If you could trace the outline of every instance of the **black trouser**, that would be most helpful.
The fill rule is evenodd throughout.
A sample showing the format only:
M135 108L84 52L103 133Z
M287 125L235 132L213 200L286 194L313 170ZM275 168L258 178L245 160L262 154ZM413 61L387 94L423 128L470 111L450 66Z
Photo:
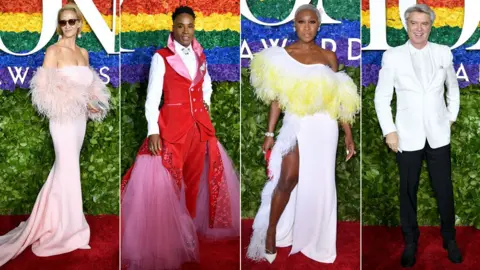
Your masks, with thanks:
M455 240L455 230L454 226L455 222L453 192L451 173L451 149L450 144L433 150L427 141L425 147L417 151L405 151L397 153L397 159L400 175L400 216L402 229L406 243L418 242L419 233L417 219L417 193L419 184L419 180L423 159L426 159L430 178L436 198L441 222L441 233L444 241Z

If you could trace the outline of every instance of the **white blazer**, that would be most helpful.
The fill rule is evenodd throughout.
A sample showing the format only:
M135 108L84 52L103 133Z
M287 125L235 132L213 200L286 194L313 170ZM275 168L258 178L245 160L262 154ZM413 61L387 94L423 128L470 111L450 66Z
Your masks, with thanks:
M399 151L416 151L424 148L426 139L432 148L442 147L450 143L450 121L455 121L459 111L460 95L458 83L453 66L453 56L448 46L432 43L428 43L433 72L429 84L425 89L415 73L407 43L388 50L383 54L382 67L379 74L379 78L375 93L375 107L378 119L384 136L392 132L397 132L399 139ZM395 123L392 117L391 104L394 89L395 89L397 105ZM444 96L445 84L448 88L446 97L447 107Z

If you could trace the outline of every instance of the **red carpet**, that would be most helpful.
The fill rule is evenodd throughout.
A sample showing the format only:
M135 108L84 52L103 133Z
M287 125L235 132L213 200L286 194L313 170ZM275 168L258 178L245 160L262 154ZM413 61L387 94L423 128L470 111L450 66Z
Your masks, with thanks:
M231 240L226 240L211 242L213 241L204 241L200 240L200 264L188 264L183 266L182 270L236 270L240 269L240 242L238 238Z
M200 245L199 249L200 253L200 263L188 263L184 264L181 270L240 270L240 242L238 238L236 239L225 240L217 241L205 241L200 238ZM122 270L126 270L126 267L122 265Z
M289 256L290 248L277 248L278 256L272 265L265 261L256 263L246 258L246 252L252 231L251 227L254 220L249 219L247 220L242 220L242 270L261 270L265 269L292 270L325 269L340 269L345 270L360 269L360 224L357 222L339 222L337 229L337 258L333 264L325 264L314 261L299 253ZM370 268L362 268L366 269Z
M449 261L447 257L447 253L443 248L439 227L420 227L420 236L415 266L410 269L447 269L452 270L459 269L480 269L480 231L472 227L456 227L456 237L457 243L462 253L464 260L462 264L454 264ZM400 259L403 249L403 239L400 227L370 226L363 227L362 241L363 249L362 253L363 261L363 269L402 269L400 265Z
M119 221L118 216L108 215L100 216L87 216L87 221L90 226L91 231L90 250L78 250L65 254L49 257L38 257L33 254L30 247L23 251L20 255L3 266L1 270L21 270L25 269L32 270L41 269L56 270L54 269L69 270L84 270L88 269L101 270L107 270L118 269L119 265ZM29 216L0 216L0 235L4 234L15 227L22 221L26 220Z

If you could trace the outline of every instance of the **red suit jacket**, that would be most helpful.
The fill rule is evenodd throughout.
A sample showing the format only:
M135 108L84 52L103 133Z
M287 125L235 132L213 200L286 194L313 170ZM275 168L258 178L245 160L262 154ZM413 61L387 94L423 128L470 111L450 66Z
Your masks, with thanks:
M206 141L215 136L215 131L208 112L204 107L202 86L206 72L206 58L201 47L196 44L192 44L197 58L197 71L196 76L192 81L185 65L178 54L174 54L175 48L170 46L156 51L164 60L166 69L164 77L169 79L164 80L163 91L164 103L160 110L159 122L160 134L163 140L172 143L182 143L187 133L196 122L199 126L202 141Z

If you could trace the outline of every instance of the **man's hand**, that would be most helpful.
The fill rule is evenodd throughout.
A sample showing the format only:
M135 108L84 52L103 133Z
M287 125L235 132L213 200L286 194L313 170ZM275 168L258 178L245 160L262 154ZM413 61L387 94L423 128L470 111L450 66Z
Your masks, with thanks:
M396 153L398 152L398 136L396 132L392 132L386 135L386 143L390 149Z
M159 155L162 147L161 144L161 140L159 134L151 134L148 138L148 148L152 155Z

